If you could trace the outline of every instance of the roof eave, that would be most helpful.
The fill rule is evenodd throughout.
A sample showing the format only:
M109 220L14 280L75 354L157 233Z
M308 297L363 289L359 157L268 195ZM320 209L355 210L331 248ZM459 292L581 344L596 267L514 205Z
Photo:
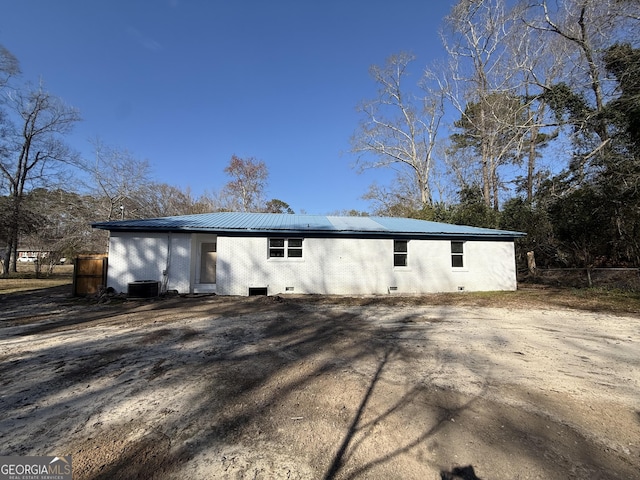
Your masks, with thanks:
M267 236L271 235L280 236L325 237L356 237L379 238L396 238L400 237L421 238L487 239L512 239L524 237L526 233L505 231L487 232L406 232L342 230L304 229L236 229L170 226L151 226L145 227L141 226L133 227L123 225L95 223L91 227L106 230L120 232L148 232L159 233L164 232L201 233L224 234L232 236Z

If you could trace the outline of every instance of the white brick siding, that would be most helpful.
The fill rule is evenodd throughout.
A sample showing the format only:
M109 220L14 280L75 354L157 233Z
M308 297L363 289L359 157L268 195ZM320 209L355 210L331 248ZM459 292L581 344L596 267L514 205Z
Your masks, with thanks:
M129 282L141 280L153 280L163 282L165 278L163 272L168 271L166 290L177 290L181 292L189 292L190 286L191 244L191 234L150 234L122 233L112 232L110 236L107 285L114 288L118 292L127 292ZM171 251L168 247L170 242Z
M514 246L512 241L465 241L465 267L460 270L451 268L451 248L449 240L410 240L408 246L408 267L393 267L393 239L313 238L305 238L303 244L303 259L268 258L268 238L254 238L218 237L218 274L217 293L232 295L247 295L249 287L267 287L269 294L285 293L288 286L295 293L348 294L385 294L390 292L390 287L396 287L398 293L416 293L456 291L461 287L466 291L497 290L515 290L516 284Z

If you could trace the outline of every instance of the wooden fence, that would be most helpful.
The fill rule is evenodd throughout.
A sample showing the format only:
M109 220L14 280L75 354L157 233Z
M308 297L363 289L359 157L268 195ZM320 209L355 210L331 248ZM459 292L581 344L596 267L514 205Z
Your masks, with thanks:
M593 268L589 269L583 268L552 268L550 269L535 269L535 276L528 272L523 272L520 276L523 283L532 282L558 286L581 287L594 287L617 288L627 290L640 291L640 269L636 268Z
M102 288L106 287L107 271L107 255L81 255L76 258L74 266L73 285L73 295L80 296L94 295Z

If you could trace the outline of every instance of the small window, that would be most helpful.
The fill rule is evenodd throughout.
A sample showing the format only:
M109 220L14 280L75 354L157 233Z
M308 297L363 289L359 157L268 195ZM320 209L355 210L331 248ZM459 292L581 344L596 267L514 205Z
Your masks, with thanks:
M281 258L285 256L285 239L275 239L271 238L273 239L269 239L269 258L277 257L275 258Z
M453 268L464 268L464 242L460 241L451 241L451 263Z
M303 243L302 239L287 239L288 245L287 256L291 258L302 258L302 243Z
M394 267L406 267L408 264L408 240L394 240Z
M269 258L302 258L302 251L303 239L299 238L288 239L280 238L269 238Z

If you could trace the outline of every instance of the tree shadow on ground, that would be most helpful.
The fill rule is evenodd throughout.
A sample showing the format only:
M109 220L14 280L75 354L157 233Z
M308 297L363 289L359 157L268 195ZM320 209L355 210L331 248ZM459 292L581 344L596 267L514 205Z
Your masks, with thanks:
M368 472L380 465L391 461L395 458L410 451L434 435L451 421L455 417L472 405L474 397L463 404L455 406L440 407L437 417L430 428L425 429L421 434L399 446L368 461L361 465L353 467L348 471L341 474L340 473L357 449L360 443L367 439L364 433L359 439L355 438L359 432L364 432L368 427L378 424L408 404L417 399L419 395L424 393L424 385L416 385L398 399L395 403L366 422L362 421L377 385L381 379L384 369L393 358L394 353L399 348L391 343L384 350L376 370L342 441L324 478L326 480L333 480L339 476L346 479L366 478Z
M360 466L351 463L352 456L366 436L365 431L408 405L424 392L425 384L415 385L397 399L394 404L371 419L362 422L370 400L389 361L408 355L397 340L412 327L412 313L399 318L390 326L383 327L374 325L358 314L339 311L309 311L294 304L285 306L286 315L277 315L265 325L262 337L257 341L247 333L248 325L239 317L233 323L222 335L227 341L206 352L207 360L183 368L186 374L203 378L203 391L213 392L204 396L195 395L191 411L181 418L180 424L165 425L161 430L178 432L201 418L210 418L211 422L192 436L189 442L171 451L157 468L169 472L215 445L243 443L250 434L246 432L256 427L272 435L263 419L279 404L310 385L319 378L337 374L361 361L369 363L377 358L377 366L325 477L334 479L338 473L345 478L358 477L410 450L438 431L458 410L467 407L442 408L436 423L417 438ZM115 462L105 465L97 478L125 478L131 474L132 465L139 464L138 454L139 448L130 448ZM283 378L282 373L296 368L302 364L310 365L309 369ZM274 382L279 383L276 389L265 388ZM168 369L181 368L177 365L166 365ZM322 448L334 449L330 444ZM342 471L348 463L348 472Z
M384 368L387 363L392 352L391 348L385 350L382 358L367 390L350 425L342 442L325 477L326 480L330 480L334 479L339 470L342 468L347 452L348 447L353 440L359 424L371 396Z
M414 311L397 312L391 322L375 322L355 308L328 308L291 299L262 298L220 299L214 297L201 299L178 299L168 302L139 302L91 313L110 329L110 337L96 336L91 328L70 342L34 348L18 360L2 361L4 395L0 401L0 428L9 433L6 445L8 453L33 454L52 444L52 433L60 429L60 443L88 464L77 479L158 478L180 475L193 458L259 439L278 440L277 428L269 418L280 413L283 404L293 405L292 397L314 387L344 380L347 375L358 380L344 386L353 388L353 410L347 410L335 430L340 434L316 447L324 453L316 461L314 478L345 479L375 477L380 467L390 464L441 432L454 419L473 408L490 380L488 372L477 372L484 382L476 396L440 398L428 391L440 365L436 364L417 383L407 383L402 379L389 402L375 405L376 396L384 382L411 363L417 352L406 348L405 340L423 336L424 350L438 351L439 345L429 337L434 324L448 321L446 310L440 315L430 314L428 320L417 318ZM434 415L424 417L414 436L385 444L368 456L358 456L370 430L416 403ZM43 414L47 424L32 438L20 437L20 422L29 422L30 414ZM520 431L516 418L483 418L483 426L500 422L511 434L523 439L532 432ZM38 342L33 330L27 326L11 332L12 341ZM133 397L141 399L140 411L123 412L120 406ZM48 382L26 380L33 369L40 369ZM452 475L464 470L446 470L432 462L429 471ZM512 448L518 455L543 456L520 445ZM162 394L181 399L183 407L163 403ZM367 314L388 315L392 310L379 311L371 304ZM60 317L65 332L71 332L71 318ZM443 352L440 363L462 361ZM62 412L76 412L84 418L62 418ZM538 438L544 438L545 422L541 422ZM108 411L111 415L109 423L100 416ZM205 321L187 325L193 318ZM78 329L87 326L78 318ZM45 329L40 332L50 334L55 329ZM93 402L102 409L91 410ZM15 437L25 443L16 446ZM140 321L136 329L128 325ZM404 415L420 411L414 408ZM326 414L338 418L334 411Z

